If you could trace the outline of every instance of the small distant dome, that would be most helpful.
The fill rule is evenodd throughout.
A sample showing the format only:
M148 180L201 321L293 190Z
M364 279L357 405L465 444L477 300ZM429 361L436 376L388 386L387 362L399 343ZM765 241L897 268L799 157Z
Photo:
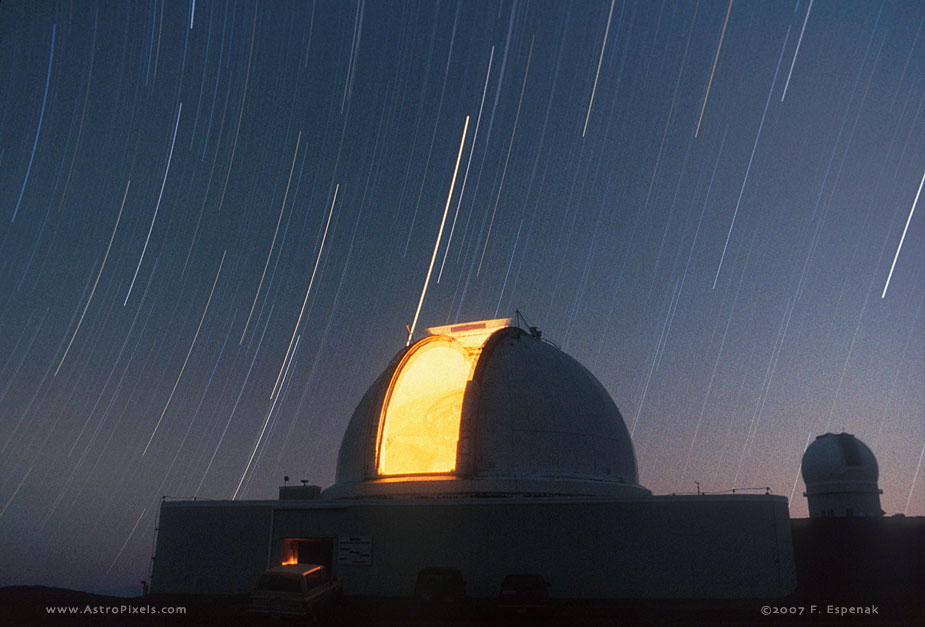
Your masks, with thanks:
M355 411L345 433L338 458L335 483L324 495L329 498L376 496L418 496L490 494L635 495L650 493L638 484L636 462L629 433L611 396L586 368L535 333L508 326L509 320L494 320L429 329L432 334L400 352L368 390Z
M872 451L861 441L851 434L845 433L834 434L827 433L818 437L805 451L802 461L802 474L806 485L815 483L846 480L877 481L879 473L876 459Z
M842 516L879 516L883 514L880 508L878 480L879 473L877 461L872 451L860 440L848 433L827 433L820 436L808 447L803 456L801 470L807 489L806 493L811 517Z

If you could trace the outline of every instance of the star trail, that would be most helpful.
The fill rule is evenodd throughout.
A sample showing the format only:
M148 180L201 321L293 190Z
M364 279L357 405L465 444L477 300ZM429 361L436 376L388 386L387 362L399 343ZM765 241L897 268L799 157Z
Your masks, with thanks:
M798 464L809 441L826 430L853 432L877 454L886 514L925 515L925 218L916 210L925 177L925 8L920 1L658 1L312 2L153 0L112 3L8 0L0 3L0 585L35 584L135 593L148 573L161 498L273 499L284 475L330 486L341 437L356 404L393 355L426 327L521 314L592 371L615 399L633 436L641 483L657 494L765 486L791 498L791 515L807 516Z

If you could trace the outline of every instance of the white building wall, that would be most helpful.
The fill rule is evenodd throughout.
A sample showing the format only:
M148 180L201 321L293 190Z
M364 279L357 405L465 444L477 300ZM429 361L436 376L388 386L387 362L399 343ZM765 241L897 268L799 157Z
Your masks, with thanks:
M430 566L458 567L467 583L467 594L476 597L496 597L505 574L535 572L547 577L551 596L571 598L734 598L781 597L796 588L787 503L783 496L727 496L657 497L629 500L579 498L411 499L406 500L225 502L163 504L152 588L154 592L239 593L248 591L265 564L279 564L283 538L363 537L372 539L370 565L337 564L332 565L347 595L411 596L419 569Z
M240 506L227 501L165 502L161 506L152 579L152 592L176 594L232 594L248 592L252 589L259 573L266 569L271 536L270 532L275 501L252 502Z

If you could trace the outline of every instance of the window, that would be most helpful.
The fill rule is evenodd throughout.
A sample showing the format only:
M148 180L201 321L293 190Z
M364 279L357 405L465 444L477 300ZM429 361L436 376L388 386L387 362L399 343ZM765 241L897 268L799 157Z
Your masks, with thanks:
M280 592L290 592L301 593L301 578L295 574L265 573L258 579L257 589L260 590Z

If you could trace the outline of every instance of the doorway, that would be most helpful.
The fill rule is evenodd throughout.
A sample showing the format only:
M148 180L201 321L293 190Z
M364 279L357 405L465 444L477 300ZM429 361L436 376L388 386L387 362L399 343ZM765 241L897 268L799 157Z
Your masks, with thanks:
M283 564L308 563L325 566L332 573L334 542L334 538L283 538L282 543L281 560Z

